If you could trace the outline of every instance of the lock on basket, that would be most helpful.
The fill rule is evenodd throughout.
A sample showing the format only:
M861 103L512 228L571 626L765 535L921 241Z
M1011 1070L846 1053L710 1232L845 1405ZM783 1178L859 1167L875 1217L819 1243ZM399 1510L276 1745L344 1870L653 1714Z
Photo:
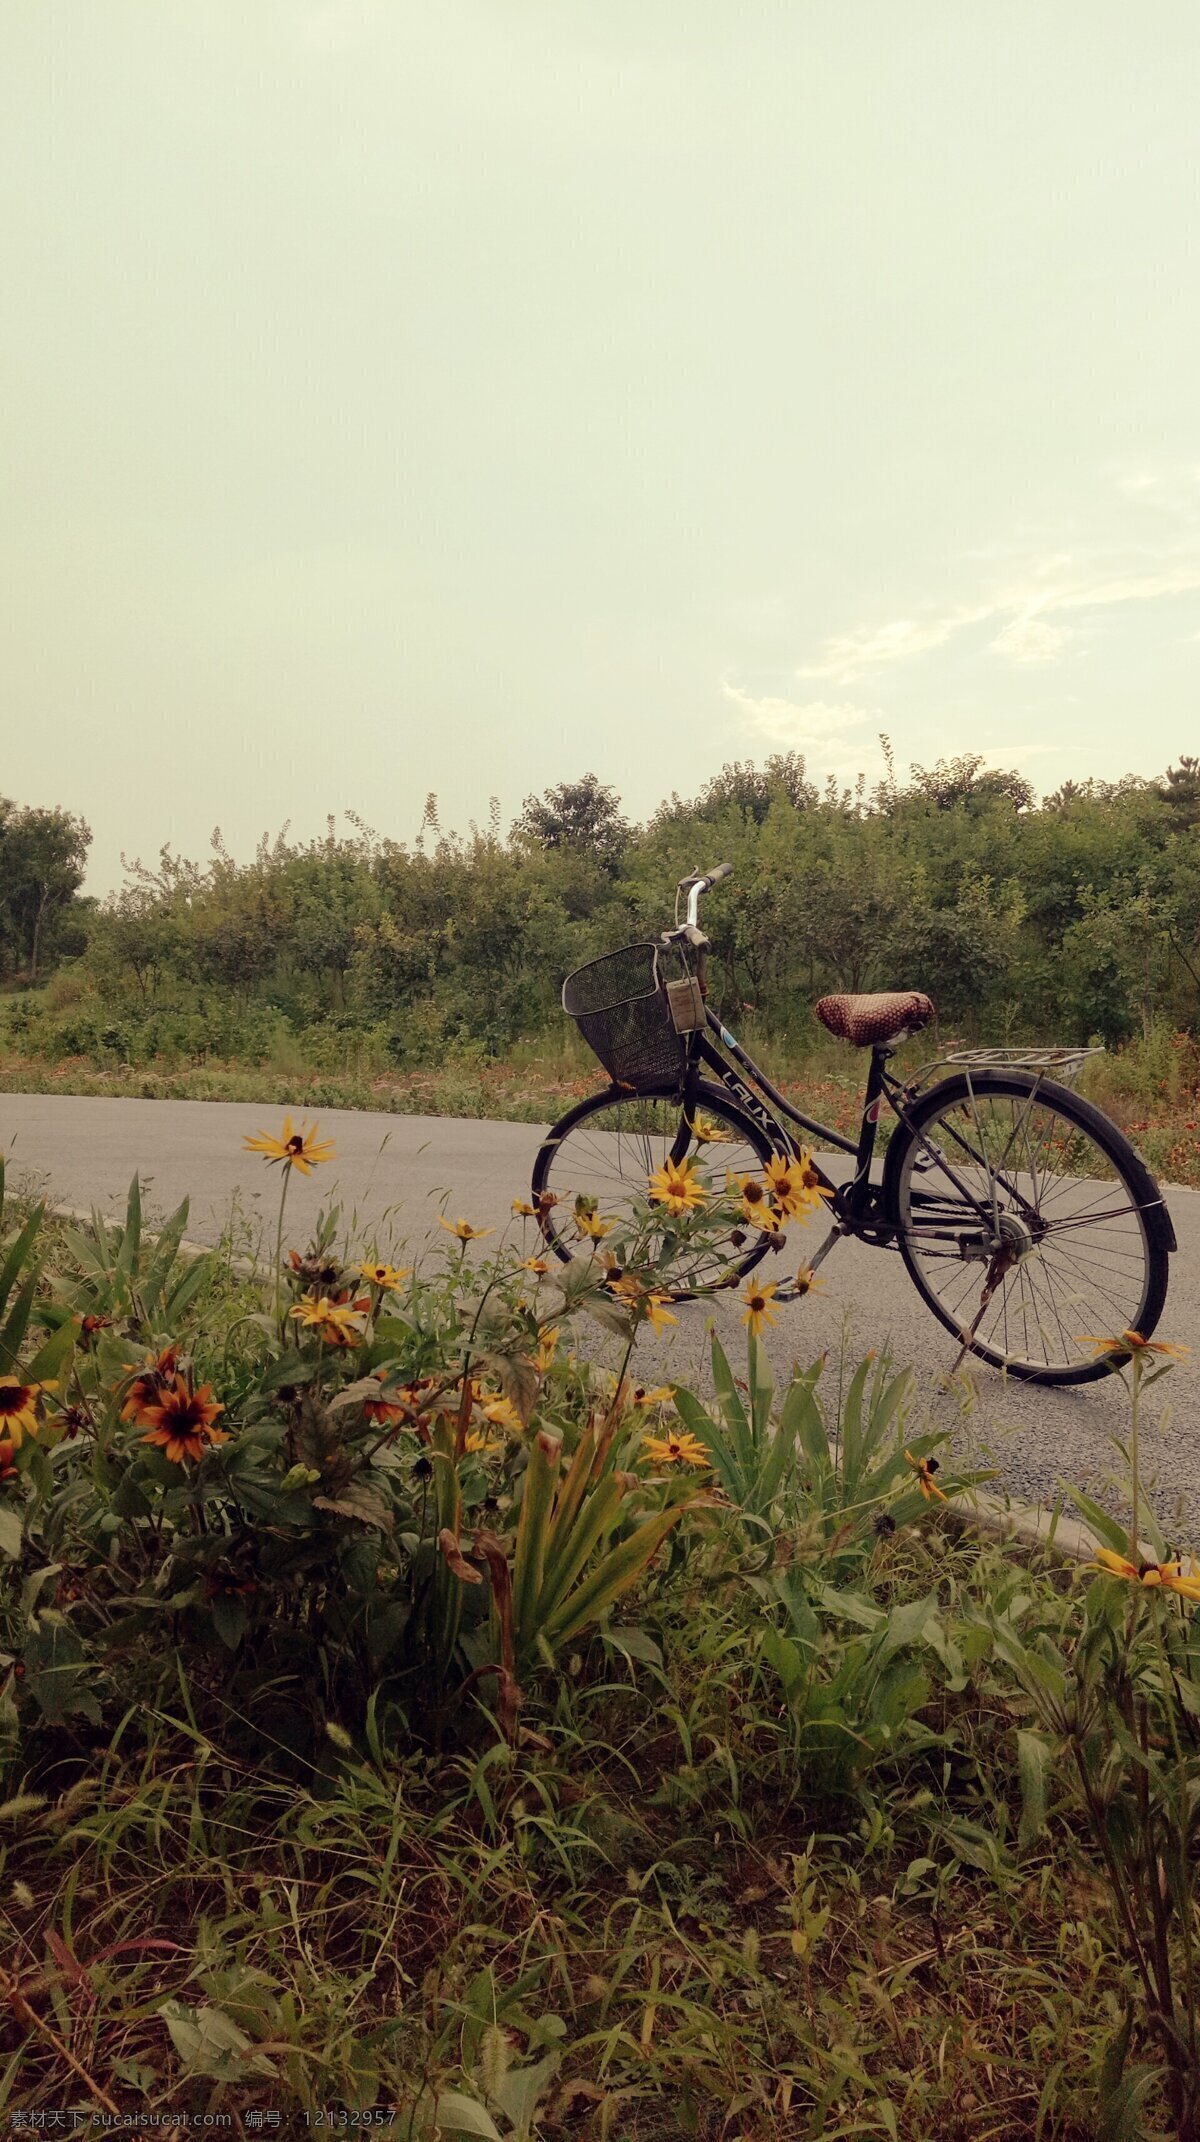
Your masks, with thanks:
M687 1059L686 1035L706 1025L706 1011L699 981L690 971L680 948L644 943L633 944L589 963L567 976L562 989L562 1008L575 1020L582 1035L615 1084L636 1092L682 1081Z

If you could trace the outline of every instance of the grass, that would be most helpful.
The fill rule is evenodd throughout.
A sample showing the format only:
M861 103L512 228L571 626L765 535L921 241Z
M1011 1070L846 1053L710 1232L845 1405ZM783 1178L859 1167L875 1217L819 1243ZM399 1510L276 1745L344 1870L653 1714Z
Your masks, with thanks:
M197 1696L181 1683L174 1718L128 1719L111 1748L64 1748L39 1778L44 1804L0 1809L6 1963L38 2025L23 2032L10 2014L7 2066L0 2055L0 2111L79 2102L83 2069L93 2100L234 2111L401 2104L395 2133L428 2134L434 2107L457 2089L491 2105L496 2132L648 2142L677 2136L999 2138L1092 2136L1093 2071L1120 2016L1125 1975L1103 1886L1067 1829L1018 1859L1010 1719L979 1692L943 1703L929 1759L880 1771L873 1812L802 1790L786 1715L755 1662L751 1595L732 1586L717 1601L687 1579L661 1594L662 1664L632 1669L616 1646L598 1646L542 1697L535 1745L378 1760L368 1745L330 1747L326 1764L306 1777L274 1782L237 1749L242 1725L231 1702L222 1746L186 1723ZM877 1583L898 1604L929 1589L964 1604L987 1587L995 1554L940 1530L904 1532L880 1549Z
M769 1367L753 1343L737 1380L714 1348L713 1478L670 1543L580 1636L534 1660L508 1724L488 1712L474 1652L379 1649L382 1668L358 1677L354 1601L421 1611L426 1487L447 1440L398 1429L370 1481L390 1485L394 1520L336 1500L297 1512L292 1460L321 1455L299 1432L353 1420L374 1355L285 1354L260 1296L224 1253L176 1273L142 1235L136 1185L123 1228L58 1229L24 1249L48 1329L57 1307L103 1311L104 1331L70 1355L0 1503L23 1532L0 1531L0 2077L0 2120L69 2107L135 2122L188 2115L244 2133L376 2121L407 2142L480 2136L503 2142L830 2142L855 2135L924 2142L1070 2142L1165 2135L1166 2082L1129 1938L1128 1908L1180 1863L1142 1771L1161 1760L1163 1691L1176 1688L1177 1777L1188 1822L1197 1784L1195 1645L1179 1599L977 1539L936 1488L919 1488L913 1457L935 1444L916 1383L880 1362L830 1368L826 1414L792 1411L800 1376L773 1416ZM384 1360L465 1380L485 1302L493 1351L521 1329L529 1283L446 1245L444 1279L415 1281L379 1325ZM227 1401L228 1455L189 1471L148 1455L117 1412L150 1339L172 1334ZM529 1538L530 1433L514 1428L494 1462L460 1465L462 1546L477 1523ZM1088 1744L1103 1767L1116 1850L1138 1805L1157 1823L1146 1867L1115 1883L1084 1817L1068 1754ZM575 1446L619 1390L561 1352L529 1402ZM1133 1727L1100 1744L1095 1703L1070 1711L1085 1633L1103 1686L1128 1657ZM254 1573L242 1628L231 1635L193 1570ZM1188 1986L1195 1899L1188 1885L1161 1943ZM0 1325L0 1341L38 1377L23 1320L32 1285ZM1067 1724L1055 1740L1038 1702L1048 1691ZM330 1222L312 1252L346 1263Z

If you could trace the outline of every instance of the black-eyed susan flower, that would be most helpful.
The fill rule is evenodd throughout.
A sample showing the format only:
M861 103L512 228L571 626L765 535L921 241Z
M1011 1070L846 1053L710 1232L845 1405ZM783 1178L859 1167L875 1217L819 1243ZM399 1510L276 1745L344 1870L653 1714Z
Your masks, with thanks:
M641 1451L653 1462L659 1464L684 1464L703 1469L709 1469L710 1461L700 1441L689 1431L677 1431L660 1437L646 1436L641 1445Z
M674 1388L669 1386L657 1386L655 1387L637 1387L633 1393L633 1403L638 1409L647 1410L674 1402Z
M555 1360L560 1333L560 1327L550 1326L543 1329L539 1335L536 1361L539 1371L545 1373L552 1365Z
M483 1395L479 1409L483 1419L493 1426L501 1426L518 1432L523 1425L519 1411L510 1399L501 1395Z
M1114 1336L1080 1335L1078 1343L1091 1345L1098 1356L1112 1356L1126 1361L1147 1354L1155 1354L1172 1359L1186 1359L1190 1352L1190 1347L1146 1339L1133 1328L1127 1328Z
M410 1274L411 1268L394 1266L385 1262L377 1263L364 1262L357 1265L354 1270L372 1286L382 1291L396 1291Z
M305 1175L334 1157L335 1148L332 1142L319 1143L317 1139L317 1123L303 1124L299 1130L293 1130L292 1120L289 1114L285 1118L281 1135L277 1137L265 1132L244 1140L244 1151L261 1153L270 1165L281 1163Z
M773 1226L770 1200L766 1186L754 1176L737 1178L737 1187L741 1200L742 1214L747 1221L770 1232Z
M640 1305L645 1317L656 1334L661 1334L666 1327L678 1324L678 1319L670 1310L668 1306L671 1297L658 1292L650 1292L643 1297Z
M1096 1550L1096 1563L1102 1570L1147 1589L1168 1589L1189 1600L1200 1601L1200 1571L1194 1561L1186 1573L1178 1561L1170 1561L1160 1564L1153 1561L1134 1562L1109 1549L1101 1547Z
M481 1239L493 1233L494 1229L477 1227L463 1217L451 1222L439 1214L439 1224L464 1244L473 1240Z
M535 1206L522 1199L516 1198L512 1200L511 1209L514 1216L525 1217L537 1217Z
M194 1390L186 1377L176 1375L170 1387L163 1391L157 1403L143 1412L142 1421L150 1425L140 1441L161 1448L168 1461L182 1464L185 1458L200 1459L208 1446L228 1441L226 1434L214 1425L224 1405L213 1400L210 1384Z
M790 1158L778 1155L772 1157L764 1166L764 1176L774 1203L780 1213L789 1218L797 1217L808 1208L811 1201L805 1191L801 1163Z
M547 1259L539 1257L531 1257L520 1261L518 1268L529 1272L539 1277L545 1275L550 1269L550 1265Z
M810 1266L800 1266L792 1283L796 1296L802 1298L813 1292L823 1290L825 1282Z
M149 1408L157 1405L164 1391L173 1384L178 1369L179 1347L173 1343L156 1356L150 1356L143 1368L130 1384L120 1410L120 1417L123 1421L142 1422Z
M305 1329L316 1331L322 1342L335 1347L351 1348L360 1344L364 1328L364 1315L351 1305L324 1296L304 1301L294 1307L289 1314Z
M732 1134L706 1113L698 1111L692 1125L692 1134L697 1144L733 1143Z
M613 1231L614 1222L605 1222L596 1211L585 1210L575 1212L576 1224L582 1234L594 1241L600 1241Z
M759 1284L752 1281L740 1297L745 1306L742 1320L756 1338L761 1335L765 1324L775 1324L779 1320L772 1304L778 1286L774 1283Z
M680 1217L701 1207L707 1201L707 1191L690 1162L677 1163L669 1158L649 1178L649 1199L665 1206L670 1216Z
M13 1375L0 1376L0 1434L15 1447L19 1447L25 1433L33 1437L37 1432L40 1389L37 1383L26 1384Z
M491 1455L502 1450L505 1446L502 1439L490 1438L480 1430L469 1430L466 1436L464 1447L467 1454L483 1456Z
M906 1448L905 1453L906 1460L916 1473L921 1494L926 1501L939 1500L946 1502L948 1498L933 1477L939 1468L939 1460L931 1457L915 1457Z

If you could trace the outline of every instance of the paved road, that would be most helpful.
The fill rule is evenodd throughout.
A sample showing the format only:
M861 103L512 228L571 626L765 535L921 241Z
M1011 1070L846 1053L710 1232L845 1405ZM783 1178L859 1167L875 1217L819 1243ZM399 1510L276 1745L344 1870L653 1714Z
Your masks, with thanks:
M924 1404L970 1454L1000 1467L1002 1488L1019 1500L1050 1501L1061 1476L1101 1491L1114 1462L1107 1438L1122 1429L1126 1396L1117 1378L1071 1393L1010 1385L980 1364L973 1407L933 1390L934 1377L952 1360L952 1342L925 1310L896 1256L843 1242L825 1265L826 1292L784 1311L768 1342L778 1374L829 1349L832 1364L873 1347L918 1370ZM147 1204L161 1215L190 1194L189 1236L215 1242L232 1217L243 1249L273 1235L279 1174L242 1150L242 1137L265 1126L276 1130L279 1111L241 1104L3 1095L0 1099L0 1142L15 1180L49 1190L60 1200L119 1213L133 1169L140 1171ZM507 1225L511 1198L526 1193L539 1130L518 1124L326 1111L320 1118L321 1133L336 1140L337 1160L310 1179L295 1178L289 1194L289 1240L299 1242L321 1203L337 1199L346 1221L384 1247L405 1237L413 1247L435 1227L439 1210L485 1225ZM1151 1394L1169 1396L1168 1421L1153 1442L1160 1514L1174 1537L1200 1541L1200 1411L1196 1368L1187 1363ZM660 1343L646 1337L638 1367L645 1380L705 1381L706 1325L711 1315L727 1347L740 1348L739 1308L730 1300L684 1311L678 1329ZM1200 1195L1180 1189L1169 1197L1180 1248L1172 1263L1171 1293L1159 1336L1188 1344L1196 1330L1200 1303Z

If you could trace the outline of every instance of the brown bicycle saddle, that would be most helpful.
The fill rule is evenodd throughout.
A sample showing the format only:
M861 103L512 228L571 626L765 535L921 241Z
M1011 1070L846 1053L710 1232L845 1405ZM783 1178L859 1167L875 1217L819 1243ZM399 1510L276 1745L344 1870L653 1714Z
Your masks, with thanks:
M918 991L895 991L872 994L837 994L824 997L814 1006L816 1016L831 1033L855 1046L886 1045L919 1031L935 1017L935 1007L927 995Z

